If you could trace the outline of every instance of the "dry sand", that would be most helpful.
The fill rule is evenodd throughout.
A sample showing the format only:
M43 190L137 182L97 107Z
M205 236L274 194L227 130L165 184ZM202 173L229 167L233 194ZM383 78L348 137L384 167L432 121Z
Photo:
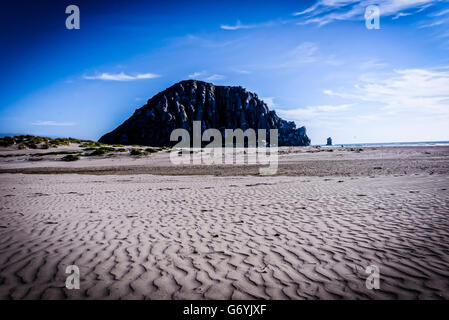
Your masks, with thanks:
M187 167L183 169L166 165L164 153L142 158L117 157L102 159L85 159L68 164L52 159L35 162L6 157L0 161L0 229L0 299L333 299L449 299L449 147L405 147L401 148L366 148L361 152L335 148L333 152L315 152L315 148L288 148L280 158L280 174L272 177L256 177L257 168L223 167ZM76 264L81 270L81 287L78 291L65 289L66 266ZM367 290L365 267L376 264L380 270L380 290ZM85 174L55 174L58 170ZM173 176L177 173L196 175Z

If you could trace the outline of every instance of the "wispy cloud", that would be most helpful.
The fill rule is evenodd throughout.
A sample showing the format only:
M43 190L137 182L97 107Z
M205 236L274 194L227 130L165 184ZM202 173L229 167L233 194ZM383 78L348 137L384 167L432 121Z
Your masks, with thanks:
M234 25L221 25L220 28L224 30L228 30L232 31L242 29L249 29L254 28L258 25L252 24L254 25L247 25L243 24L239 21L236 21L238 22Z
M405 13L401 12L397 14L392 18L392 20L396 20L400 18L401 17L409 16L413 14L411 13Z
M280 115L292 120L300 121L308 121L318 119L322 120L326 118L335 118L337 113L340 113L349 109L354 105L352 104L342 104L340 105L332 105L310 106L304 108L288 109L284 109L280 108L276 110Z
M191 74L188 75L188 78L191 79L195 79L207 81L215 81L225 79L225 76L220 74L211 74L207 71L202 71L198 72L195 72Z
M214 74L205 78L206 81L215 81L225 79L225 76L223 75L218 74Z
M409 69L395 70L387 74L383 72L376 75L371 73L367 76L363 75L347 89L329 90L324 90L324 99L331 102L326 104L289 109L280 107L275 108L276 112L283 118L296 121L298 124L305 125L319 136L318 141L325 141L325 136L331 136L339 139L352 140L364 139L373 141L388 140L426 139L433 135L446 139L449 133L447 126L449 119L449 66L435 69Z
M223 24L219 26L221 29L229 31L233 31L243 29L250 29L263 27L267 27L275 25L279 23L285 23L285 21L284 20L270 21L260 23L252 24L243 24L238 20L235 25L227 25Z
M346 62L344 61L333 54L329 55L323 54L320 50L318 44L311 42L306 41L306 42L301 43L295 47L279 57L280 62L267 65L270 68L292 68L301 67L307 64L319 62L325 64L336 67L342 65Z
M190 46L210 48L214 49L218 49L227 47L232 46L237 46L245 42L247 38L246 36L230 39L232 40L215 39L217 38L205 37L204 35L200 36L192 34L188 34L183 36L171 38L172 44L176 46Z
M276 106L274 100L276 98L272 97L264 97L260 99L265 102L267 106L271 109L275 107Z
M335 92L331 90L324 90L325 94L346 99L356 100L374 103L379 106L378 110L384 113L395 114L420 114L449 117L449 72L447 67L436 69L413 69L395 70L392 74L387 77L361 77L363 83L358 83L354 85L354 89L347 92Z
M156 74L150 73L146 73L133 75L129 75L122 72L120 73L115 74L107 73L102 73L98 75L90 76L84 75L84 79L91 80L95 80L116 81L130 81L147 79L151 79L156 78L161 76Z
M310 42L303 42L288 53L288 55L292 57L295 61L303 63L314 62L316 59L316 54L318 50L318 47L316 43Z
M302 11L292 14L303 19L298 24L316 24L322 26L335 21L350 20L360 20L364 19L364 12L369 5L378 5L382 16L394 16L394 19L419 12L428 7L440 1L441 0L377 0L379 1L365 0L358 1L352 0L320 0L310 7ZM410 12L403 12L408 10Z
M388 64L377 59L370 59L365 61L360 64L360 69L365 70L381 68L388 66Z
M48 121L40 121L40 120L32 123L32 125L39 126L73 126L77 124L73 122L66 122Z
M446 18L439 18L435 19L428 23L423 24L419 27L422 28L427 28L441 26L441 25L449 23L449 17L444 17Z
M297 121L302 124L306 123L310 123L324 121L329 121L329 123L345 115L348 116L345 112L351 109L355 104L326 105L310 106L291 109L287 109L280 106L274 101L276 99L273 97L264 97L260 99L262 99L267 105L271 110L275 110L280 116L285 118L289 120Z
M428 15L432 17L437 17L449 14L449 9L446 9L441 11Z
M242 69L235 69L235 68L231 70L234 72L240 74L246 74L244 75L248 74L251 74L251 71L246 70Z
M296 67L304 64L311 63L317 61L318 45L312 42L303 42L291 50L287 52L282 58L282 62L281 62L273 67L289 68Z
M188 75L188 78L191 79L199 78L206 74L206 71L202 71L200 72L195 72L191 74Z

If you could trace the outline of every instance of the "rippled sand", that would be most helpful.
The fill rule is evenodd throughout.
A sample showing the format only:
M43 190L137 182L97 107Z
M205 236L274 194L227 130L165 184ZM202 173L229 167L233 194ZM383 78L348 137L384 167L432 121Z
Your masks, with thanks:
M266 177L244 176L173 176L138 174L129 175L27 174L0 174L0 299L63 299L67 298L114 299L343 299L430 299L449 298L449 182L447 174L433 174L424 169L420 173L406 174L396 171L378 176L284 176ZM76 264L81 270L81 286L79 290L65 289L66 266ZM380 290L368 290L365 285L367 265L377 265L380 270ZM440 169L448 164L440 161L438 165Z

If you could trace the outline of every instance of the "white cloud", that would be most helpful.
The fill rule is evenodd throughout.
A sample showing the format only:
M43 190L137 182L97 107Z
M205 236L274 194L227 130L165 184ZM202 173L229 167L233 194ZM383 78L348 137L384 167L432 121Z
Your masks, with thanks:
M311 42L303 42L288 53L293 57L298 58L298 57L302 60L306 62L313 61L315 61L315 55L318 50L318 46L315 43Z
M327 105L312 107L318 111L330 112L333 111L340 111L347 110L352 106L349 104L345 104L341 105Z
M443 10L433 14L432 14L428 16L437 17L444 15L449 14L449 9L445 9L447 10Z
M282 62L274 67L285 67L289 68L317 61L318 46L312 42L303 42L285 54L282 58Z
M334 66L340 66L346 63L343 60L339 59L333 54L332 54L326 58L324 58L324 62L329 65Z
M264 97L260 99L265 102L267 106L271 109L276 106L274 102L274 97Z
M172 38L172 43L176 46L192 46L210 48L222 48L230 46L237 46L240 42L246 41L246 37L236 38L231 40L225 41L221 39L210 38L191 34L184 35L186 36Z
M383 68L389 65L388 64L377 59L370 59L365 61L360 64L360 69L365 70Z
M449 134L449 66L431 69L422 68L393 70L387 73L383 70L377 73L362 74L350 87L323 91L327 97L323 98L324 104L293 109L275 108L279 115L285 119L296 121L298 125L306 125L314 143L325 142L325 138L331 136L336 143L351 142L408 141L448 140Z
M198 72L195 72L191 74L188 75L188 78L191 79L196 79L206 81L213 81L225 79L225 76L220 74L211 74L207 71L202 71Z
M335 54L327 55L320 52L319 47L316 43L307 41L298 45L278 58L281 62L269 65L270 68L290 68L301 67L305 64L315 63L318 62L332 66L337 67L345 64L345 61L337 57Z
M146 79L151 79L155 78L160 77L159 75L151 73L138 74L133 76L122 72L117 74L103 73L98 75L92 76L84 76L84 79L93 80L97 80L116 81L130 81Z
M32 125L39 126L72 126L76 125L76 123L70 122L65 122L47 121L39 121L41 120L34 122L33 121Z
M206 74L206 71L203 71L199 72L195 72L191 74L188 75L188 78L191 79L197 78L201 77Z
M403 17L411 15L413 13L405 13L401 12L397 14L392 18L392 20L396 20L400 18L401 17Z
M420 28L426 28L438 26L448 23L449 23L449 17L447 17L445 18L432 20L432 22L425 24L421 25Z
M248 29L256 27L256 25L245 25L240 23L242 22L238 21L237 22L235 25L221 25L220 28L224 30L228 30L232 31L242 29Z
M210 81L212 81L221 80L225 78L225 76L218 74L214 74L212 75L207 77L203 80Z
M324 93L331 96L335 96L346 99L357 100L374 103L380 106L379 111L384 113L388 112L391 114L416 114L449 117L449 72L447 67L436 69L413 69L395 70L392 74L387 77L361 77L362 83L355 84L354 89L349 92L335 92L331 90L325 90Z
M300 121L308 121L314 119L319 119L319 120L336 118L337 114L343 111L346 111L351 108L354 104L344 104L340 105L329 105L313 106L309 106L305 108L287 109L275 109L280 115L292 120Z
M303 11L292 14L300 17L304 20L298 24L308 24L315 23L321 26L335 21L348 20L364 20L364 12L369 5L379 5L381 16L395 16L396 19L402 16L409 15L420 11L440 1L441 0L379 0L375 1L371 0L363 0L359 1L353 0L320 0L310 7ZM413 12L402 13L406 10L412 10Z
M233 31L243 29L250 29L262 27L266 27L271 26L276 24L276 22L274 21L270 21L262 23L252 24L243 24L238 20L235 25L221 25L220 27L221 29L229 31ZM278 21L277 21L278 23L280 22Z
M251 72L247 70L241 69L232 69L232 71L236 72L234 73L243 74L251 74Z

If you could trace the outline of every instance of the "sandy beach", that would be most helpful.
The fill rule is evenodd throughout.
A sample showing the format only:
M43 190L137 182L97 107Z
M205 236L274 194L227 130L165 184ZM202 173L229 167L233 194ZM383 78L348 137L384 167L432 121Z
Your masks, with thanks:
M0 157L0 299L449 299L449 147L429 147L321 148L281 148L278 173L273 176L258 176L256 166L174 166L169 163L168 152L162 151L142 158L122 154L85 158L72 162L62 162L59 155L48 155L41 161L29 161L31 150L21 150L22 156ZM67 265L77 265L80 270L80 290L68 290L65 286ZM368 275L364 270L372 264L380 269L380 288L369 290L364 283ZM16 154L20 151L2 150L0 155Z

